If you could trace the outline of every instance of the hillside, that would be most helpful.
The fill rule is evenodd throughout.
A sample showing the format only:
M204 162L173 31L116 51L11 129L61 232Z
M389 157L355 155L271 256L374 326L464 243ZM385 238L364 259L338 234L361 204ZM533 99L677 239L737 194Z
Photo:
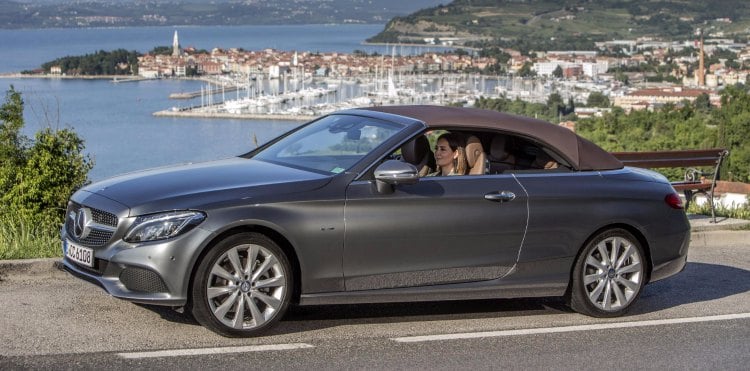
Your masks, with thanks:
M359 23L383 23L393 17L410 13L416 10L446 2L442 0L413 0L409 1L393 0L277 0L270 1L254 0L82 0L75 1L63 0L32 1L28 0L0 0L0 28L106 27L197 25L267 25L290 24Z
M407 16L394 18L386 26L383 32L367 41L374 42L424 43L425 39L444 38L457 38L456 43L468 46L503 46L521 50L590 49L595 41L652 37L676 40L693 38L697 28L703 28L705 36L718 37L732 37L740 41L747 41L750 34L750 2L743 0L723 0L713 1L691 0L598 0L594 1L546 0L456 0L449 4L421 10Z

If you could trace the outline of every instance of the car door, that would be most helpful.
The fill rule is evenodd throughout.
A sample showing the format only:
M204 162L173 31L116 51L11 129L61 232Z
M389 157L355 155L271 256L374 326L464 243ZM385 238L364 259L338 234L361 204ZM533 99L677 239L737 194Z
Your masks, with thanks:
M395 186L393 193L382 194L377 191L373 180L355 181L347 188L345 211L345 239L343 262L345 284L347 291L430 285L487 280L502 277L515 263L522 244L527 223L527 195L513 175L502 175L477 175L421 178L416 184Z

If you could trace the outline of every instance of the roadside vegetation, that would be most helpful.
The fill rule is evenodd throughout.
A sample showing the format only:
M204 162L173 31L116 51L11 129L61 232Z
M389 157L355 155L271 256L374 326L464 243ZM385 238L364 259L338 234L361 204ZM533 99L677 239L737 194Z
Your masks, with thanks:
M750 183L750 148L747 144L747 138L750 138L750 94L748 85L738 84L724 88L721 93L721 107L712 106L707 99L697 99L691 104L685 101L681 106L667 105L661 109L653 112L644 110L634 111L628 114L617 107L610 113L597 118L592 118L578 121L576 127L578 133L609 151L648 151L717 148L727 148L730 152L722 167L721 180L726 180ZM674 181L683 175L678 169L674 169L680 174L671 173L665 168L664 173Z
M726 87L721 94L721 107L712 106L708 100L708 96L700 97L692 103L686 101L679 105L667 105L656 111L639 110L628 113L616 107L601 117L576 120L576 132L609 151L656 151L713 148L717 147L729 149L730 154L724 162L720 179L750 183L750 146L746 145L750 134L750 87L742 84L732 85ZM557 122L568 119L576 119L572 113L573 102L564 102L557 94L552 94L546 104L524 102L520 100L480 98L474 105L479 108L497 110ZM656 169L672 180L680 180L684 173L684 169ZM588 106L600 106L608 103L596 96L589 99Z
M717 204L715 210L716 216L728 218L750 220L750 204L747 203L741 207L730 208ZM696 203L692 203L688 209L687 212L691 214L711 215L711 209L707 202L700 205ZM750 229L750 224L748 224L746 228Z
M72 192L86 183L88 171L93 167L93 162L88 156L83 154L84 143L72 129L55 129L51 125L36 133L35 138L31 139L22 134L24 103L20 94L12 85L6 93L5 101L0 108L0 259L15 259L60 256L59 230L64 218L67 201Z

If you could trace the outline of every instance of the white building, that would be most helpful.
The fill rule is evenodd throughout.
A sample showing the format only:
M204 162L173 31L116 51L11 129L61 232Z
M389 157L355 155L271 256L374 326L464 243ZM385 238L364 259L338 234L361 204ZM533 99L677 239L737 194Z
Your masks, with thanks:
M552 74L558 66L562 69L573 68L577 67L581 68L584 75L591 78L597 78L599 74L603 74L607 72L609 65L608 61L585 62L573 62L558 60L554 60L546 62L537 62L531 67L539 76L551 76Z
M583 63L582 67L584 75L593 78L597 78L601 74L606 74L609 68L609 62L605 60L598 60L595 62L588 63Z

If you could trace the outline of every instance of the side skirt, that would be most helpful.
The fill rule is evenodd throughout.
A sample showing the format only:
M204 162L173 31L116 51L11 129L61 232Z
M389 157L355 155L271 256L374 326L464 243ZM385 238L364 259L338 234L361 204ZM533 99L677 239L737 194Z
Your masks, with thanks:
M416 287L337 292L301 294L299 305L318 305L403 302L434 301L509 298L564 296L569 280L569 273L549 274L539 277L530 277L531 267L520 264L510 274L503 278L485 281Z

